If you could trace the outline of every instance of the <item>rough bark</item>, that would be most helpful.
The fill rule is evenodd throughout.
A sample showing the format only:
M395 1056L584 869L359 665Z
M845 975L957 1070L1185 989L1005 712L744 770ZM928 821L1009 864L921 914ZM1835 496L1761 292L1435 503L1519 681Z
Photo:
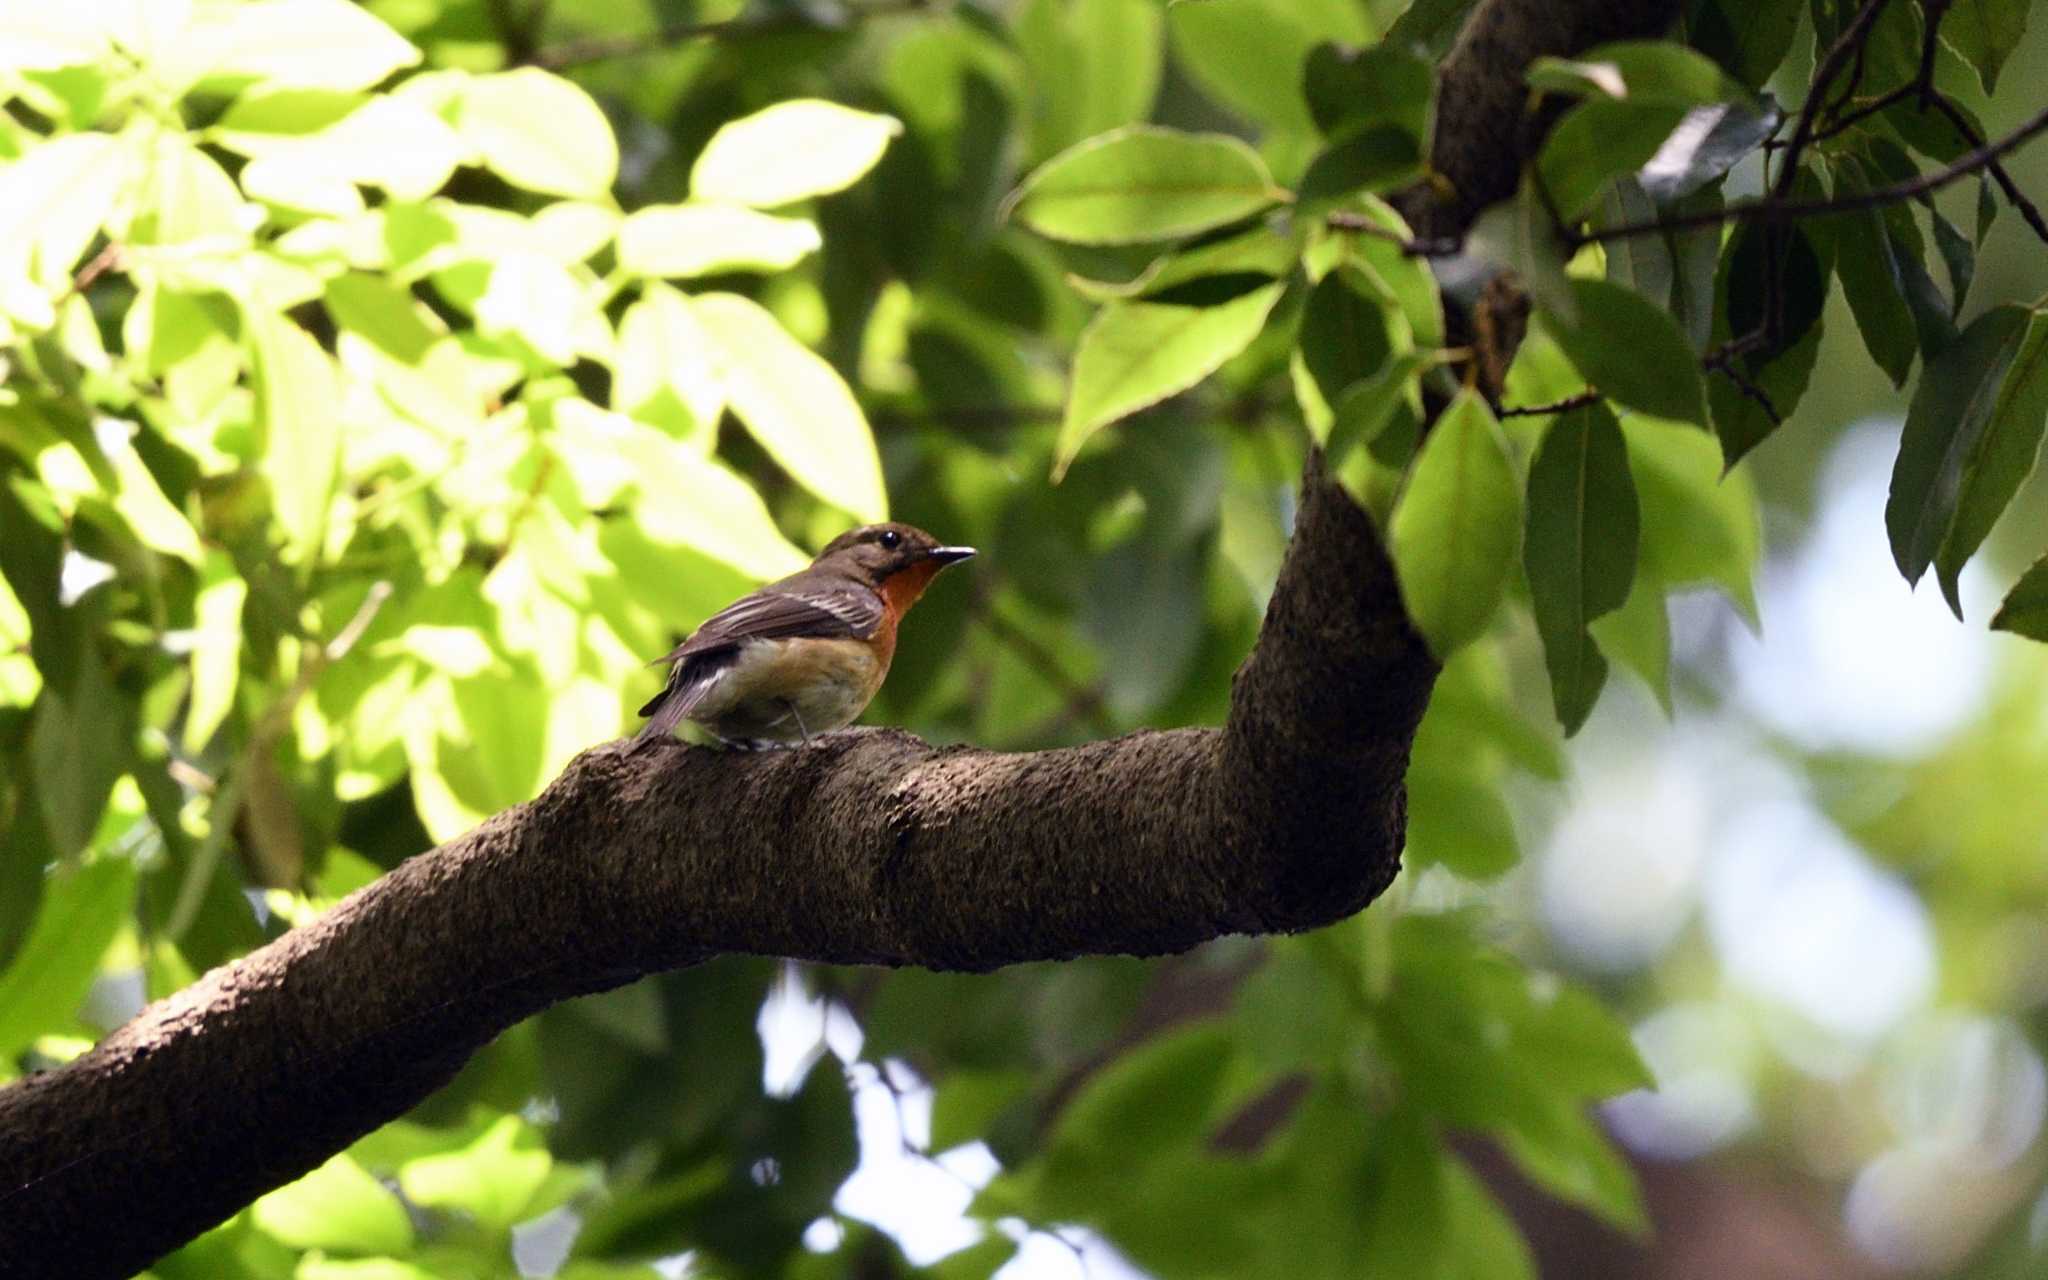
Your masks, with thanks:
M403 865L313 922L154 1005L75 1062L0 1090L0 1276L125 1276L425 1098L497 1032L558 1001L730 950L834 962L974 969L1092 953L1163 954L1227 933L1303 929L1344 917L1369 903L1395 875L1404 832L1403 771L1437 669L1402 612L1391 568L1371 523L1312 462L1291 544L1256 648L1237 675L1224 728L1143 733L1032 755L933 747L897 730L857 730L796 751L724 756L671 742L607 744L579 756L539 798ZM1510 189L1532 143L1520 71L1531 58L1667 27L1677 4L1484 0L1443 71L1434 159L1452 194L1403 201L1428 235L1459 234L1486 201Z

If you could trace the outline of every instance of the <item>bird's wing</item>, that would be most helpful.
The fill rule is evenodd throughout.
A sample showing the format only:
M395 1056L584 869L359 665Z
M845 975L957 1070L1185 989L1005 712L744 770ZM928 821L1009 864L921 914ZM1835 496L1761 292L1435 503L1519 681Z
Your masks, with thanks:
M650 720L642 736L665 734L690 713L732 661L740 645L750 640L770 640L800 636L824 638L867 638L874 635L884 616L884 605L878 594L856 583L807 580L803 574L757 590L715 614L659 662L673 665L667 685L639 711Z
M738 600L710 618L661 662L675 662L696 654L734 647L748 640L804 636L824 638L867 638L874 635L884 616L884 603L876 592L854 582L806 581L800 576L772 584Z

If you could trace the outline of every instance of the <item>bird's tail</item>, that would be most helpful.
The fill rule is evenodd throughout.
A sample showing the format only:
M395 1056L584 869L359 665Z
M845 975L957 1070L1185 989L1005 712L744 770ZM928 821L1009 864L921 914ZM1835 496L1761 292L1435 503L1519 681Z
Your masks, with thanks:
M700 703L706 694L730 664L731 654L700 654L678 661L663 689L639 709L639 714L649 719L637 736L642 739L669 735Z

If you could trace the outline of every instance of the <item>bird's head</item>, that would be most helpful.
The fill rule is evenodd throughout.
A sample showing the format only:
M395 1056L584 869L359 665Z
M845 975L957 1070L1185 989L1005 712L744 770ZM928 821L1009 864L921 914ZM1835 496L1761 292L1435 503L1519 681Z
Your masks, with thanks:
M972 547L944 545L921 529L900 522L887 522L854 528L830 541L817 558L813 567L833 569L851 575L879 592L899 611L915 601L938 570L976 554Z

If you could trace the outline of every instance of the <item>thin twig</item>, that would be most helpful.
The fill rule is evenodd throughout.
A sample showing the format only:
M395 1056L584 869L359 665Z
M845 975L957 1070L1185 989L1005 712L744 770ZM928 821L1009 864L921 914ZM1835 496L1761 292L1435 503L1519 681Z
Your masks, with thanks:
M1336 210L1325 215L1325 224L1329 229L1364 234L1397 243L1408 256L1445 257L1455 256L1462 251L1461 241L1453 237L1415 238L1404 236L1378 223L1365 214L1346 210Z
M826 33L844 30L853 23L871 17L915 11L930 7L934 0L877 0L869 4L849 7L843 14L823 17L794 9L758 17L737 17L709 22L678 23L634 35L595 37L573 41L533 52L529 60L532 64L552 71L617 58L640 56L698 39L738 40L807 32Z
M1496 416L1501 419L1518 417L1547 415L1566 412L1597 403L1602 398L1597 391L1590 389L1550 404L1504 407L1499 410Z
M1958 179L1987 168L1999 158L2048 129L2048 108L2043 109L2004 139L1977 148L1944 168L1909 180L1850 196L1808 202L1764 198L1731 205L1722 209L1636 223L1626 223L1572 234L1574 245L1706 227L1731 222L1783 222L1884 206L1909 200L1941 188Z
M2039 208L2021 191L2005 166L1994 159L1985 165L1986 172L1997 182L2009 201L2028 225L2044 242L2048 242L2048 224ZM1929 103L1948 118L1953 126L1973 147L1982 147L1983 139L1966 114L1945 95L1936 93Z

